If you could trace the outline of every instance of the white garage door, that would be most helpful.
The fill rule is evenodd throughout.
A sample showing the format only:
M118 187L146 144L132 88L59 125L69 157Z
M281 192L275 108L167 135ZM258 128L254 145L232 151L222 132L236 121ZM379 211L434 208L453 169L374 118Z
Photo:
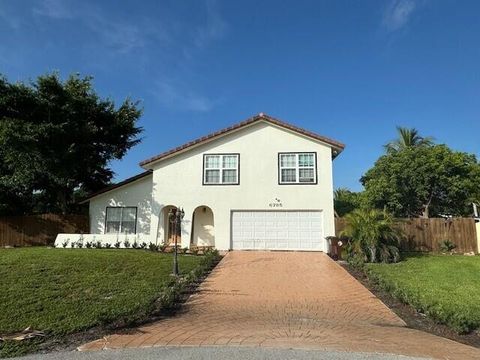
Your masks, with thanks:
M246 249L255 250L313 250L320 251L324 249L323 222L322 211L234 211L232 214L232 246L234 250Z

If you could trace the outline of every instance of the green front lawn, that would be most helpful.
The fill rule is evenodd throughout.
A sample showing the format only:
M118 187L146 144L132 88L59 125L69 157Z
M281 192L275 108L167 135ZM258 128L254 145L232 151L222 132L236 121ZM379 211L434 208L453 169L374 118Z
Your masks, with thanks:
M452 327L459 332L467 332L480 328L480 256L473 256L426 255L422 256L412 256L397 264L367 264L367 272L369 277L396 297L435 319Z
M172 283L172 255L141 250L25 248L21 249L0 249L0 335L22 330L30 326L34 329L44 331L50 336L58 337L101 325L110 325L114 323L129 323L146 317L155 308L155 301L163 290ZM179 260L180 271L184 274L199 266L203 257L180 255ZM2 346L0 342L0 358L2 354Z

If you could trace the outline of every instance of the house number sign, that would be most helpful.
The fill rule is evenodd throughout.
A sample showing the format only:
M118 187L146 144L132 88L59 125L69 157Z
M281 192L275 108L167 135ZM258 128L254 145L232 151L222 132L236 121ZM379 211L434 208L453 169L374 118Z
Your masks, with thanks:
M274 208L279 208L283 207L283 205L280 199L276 198L275 199L275 200L269 204L269 207Z

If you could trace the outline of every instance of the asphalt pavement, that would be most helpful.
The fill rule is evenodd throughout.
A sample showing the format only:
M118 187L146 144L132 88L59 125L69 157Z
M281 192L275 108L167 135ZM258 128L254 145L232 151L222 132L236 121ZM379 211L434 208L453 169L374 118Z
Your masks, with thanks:
M73 351L67 352L59 352L44 354L36 354L14 359L31 360L144 360L233 360L351 360L417 360L421 359L399 355L347 352L291 349L272 349L257 347L250 348L242 347L151 347L145 348L118 350L88 351L84 352Z

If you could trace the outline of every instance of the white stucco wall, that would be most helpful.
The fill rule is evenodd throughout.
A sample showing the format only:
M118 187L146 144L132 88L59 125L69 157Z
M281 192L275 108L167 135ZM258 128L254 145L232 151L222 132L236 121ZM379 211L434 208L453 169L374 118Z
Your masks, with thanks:
M478 222L476 223L476 227L477 241L478 253L480 253L480 222Z
M107 206L133 206L137 207L137 222L136 226L137 234L150 234L150 220L152 197L152 174L142 178L118 188L107 192L91 199L89 204L90 230L90 234L104 234L105 228L105 215Z
M188 246L191 238L193 210L204 204L212 209L214 217L215 246L221 250L231 249L230 219L232 210L276 210L268 206L277 198L281 200L282 206L281 210L322 210L324 217L324 236L334 235L333 187L332 178L332 155L330 146L265 122L259 122L228 135L168 159L152 164L153 171L153 192L151 233L152 241L164 238L164 226L160 214L164 206L173 205L183 207L186 213L182 230L182 246ZM278 152L317 152L317 185L278 185ZM202 185L203 167L203 153L240 153L240 185ZM327 250L326 240L322 250Z
M210 208L204 207L200 207L195 210L194 225L194 229L193 234L192 243L198 246L213 246L215 237L215 227L213 213Z

